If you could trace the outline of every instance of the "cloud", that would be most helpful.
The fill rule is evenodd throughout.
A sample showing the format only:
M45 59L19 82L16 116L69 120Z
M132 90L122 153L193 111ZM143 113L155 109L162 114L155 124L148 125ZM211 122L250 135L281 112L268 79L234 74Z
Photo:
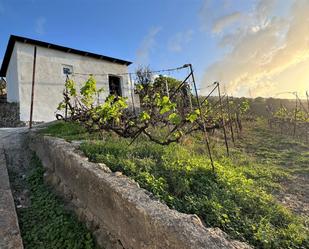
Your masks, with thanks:
M231 25L236 22L241 20L243 16L244 15L240 12L236 12L229 14L219 18L213 22L212 32L217 33L219 33L223 31L223 30Z
M35 32L40 35L41 35L45 33L45 29L46 19L45 17L40 17L36 19L35 24Z
M214 63L207 68L204 74L203 80L204 84L218 80L225 84L228 92L235 95L249 95L250 90L254 96L273 96L282 91L305 91L309 86L309 77L308 70L304 70L309 68L309 1L305 0L298 0L293 2L285 16L279 16L276 11L276 1L272 0L260 0L252 12L247 15L248 19L246 23L224 35L218 42L219 45L225 47L229 46L230 48L223 58Z
M136 54L137 56L136 60L137 64L148 64L149 60L149 56L154 47L156 43L156 38L157 34L161 31L161 27L154 27L150 29L148 33L144 38L139 48L138 49Z
M188 31L180 32L178 33L168 40L168 49L173 52L178 52L182 51L184 46L188 44L192 39L194 32L193 30L186 30Z
M244 18L245 14L239 11L235 10L235 0L203 0L201 7L198 12L198 16L200 20L201 25L200 26L200 31L207 32L219 33L232 24L238 22ZM225 14L228 10L233 8L234 9L231 13ZM218 5L220 7L218 10ZM274 0L269 0L272 1Z
M257 2L256 9L255 13L257 17L258 18L260 19L260 21L264 19L269 17L270 13L271 14L275 7L278 0L260 0Z

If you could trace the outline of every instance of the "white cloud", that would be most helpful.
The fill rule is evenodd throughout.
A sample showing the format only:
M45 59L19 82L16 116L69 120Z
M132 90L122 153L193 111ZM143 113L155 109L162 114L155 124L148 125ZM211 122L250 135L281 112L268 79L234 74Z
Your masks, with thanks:
M274 9L278 0L260 0L257 2L256 9L255 13L258 19L260 19L260 21L264 21L263 20L268 18L272 13L272 12Z
M188 31L180 32L178 33L169 39L168 44L168 49L173 52L178 52L182 51L184 46L188 44L192 39L194 32L193 30L186 30Z
M136 60L137 64L148 64L150 54L154 47L156 43L156 40L155 40L158 33L160 32L161 28L162 27L154 27L150 29L148 33L144 38L140 46L137 51L137 56Z
M247 22L229 32L225 33L219 41L219 45L224 46L229 46L230 48L224 57L211 65L206 69L203 80L204 84L218 80L225 84L228 92L236 95L241 93L249 95L249 89L254 96L271 96L283 90L288 91L304 91L309 88L309 75L305 68L309 68L309 1L305 0L299 0L295 1L285 16L276 16L275 0L260 0L252 12L247 15Z
M35 24L35 32L40 35L41 35L45 33L45 29L46 19L45 17L40 17L36 19Z
M223 30L236 22L240 21L243 17L244 15L240 12L234 12L232 13L219 18L218 19L214 21L212 28L212 32L217 33L219 33L223 31Z

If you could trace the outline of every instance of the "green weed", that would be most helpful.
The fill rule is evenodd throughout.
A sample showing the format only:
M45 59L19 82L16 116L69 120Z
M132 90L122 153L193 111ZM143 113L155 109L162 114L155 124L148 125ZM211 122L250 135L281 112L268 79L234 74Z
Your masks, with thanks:
M26 208L18 209L19 222L25 249L91 249L96 248L92 235L89 233L84 225L78 222L76 217L65 209L62 201L57 198L46 186L43 181L43 176L44 170L38 158L34 156L31 162L32 171L30 173L27 177L27 182L30 192L31 205Z

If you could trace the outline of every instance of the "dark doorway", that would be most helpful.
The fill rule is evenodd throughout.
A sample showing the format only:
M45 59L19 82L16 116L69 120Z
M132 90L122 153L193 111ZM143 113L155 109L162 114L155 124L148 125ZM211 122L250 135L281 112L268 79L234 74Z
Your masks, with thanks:
M121 87L121 82L119 77L115 76L109 76L109 91L111 95L120 96L122 96Z

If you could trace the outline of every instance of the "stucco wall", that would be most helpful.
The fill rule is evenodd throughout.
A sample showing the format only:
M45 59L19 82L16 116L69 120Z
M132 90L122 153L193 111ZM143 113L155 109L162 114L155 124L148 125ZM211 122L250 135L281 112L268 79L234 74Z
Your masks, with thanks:
M6 76L7 86L7 101L11 103L18 102L19 102L19 97L18 78L18 74L17 55L17 47L15 46L12 53L8 68Z
M45 137L30 133L30 147L41 160L46 171L44 175L46 182L54 187L57 192L72 204L75 211L79 218L83 220L96 237L99 244L106 249L214 249L245 249L252 248L245 244L231 240L219 229L205 227L197 216L184 214L170 209L165 205L151 197L150 193L139 187L137 183L124 176L120 172L112 173L105 165L88 162L87 158L75 152L77 147L58 138Z
M93 58L59 51L47 48L37 47L36 71L35 76L35 89L34 98L33 121L50 121L55 119L54 113L59 103L62 99L62 92L64 87L65 77L62 71L62 65L73 65L73 72L78 73L108 74L115 75L129 72L127 66ZM17 58L17 68L15 65L15 59L9 67L8 71L12 71L11 76L8 80L8 85L15 86L16 80L19 85L19 92L14 88L8 87L9 94L16 97L20 103L20 117L21 121L29 121L30 106L31 100L31 90L33 66L34 45L16 42L14 50ZM109 92L108 85L108 75L102 76L95 76L99 87L103 87L107 90L101 95L102 101ZM122 92L124 96L130 96L128 78L125 74L121 76ZM76 74L73 78L79 86L89 77ZM13 75L18 75L17 80ZM15 94L19 93L19 97ZM16 68L19 70L13 70Z

